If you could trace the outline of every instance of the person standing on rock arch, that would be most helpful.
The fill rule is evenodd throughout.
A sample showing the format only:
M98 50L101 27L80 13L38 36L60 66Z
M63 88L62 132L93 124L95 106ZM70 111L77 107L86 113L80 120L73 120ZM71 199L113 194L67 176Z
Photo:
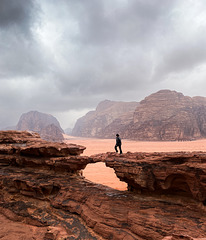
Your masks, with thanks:
M119 134L116 134L116 141L115 150L118 154L118 149L117 149L119 146L120 154L122 154L121 144L122 146L121 137L120 139Z

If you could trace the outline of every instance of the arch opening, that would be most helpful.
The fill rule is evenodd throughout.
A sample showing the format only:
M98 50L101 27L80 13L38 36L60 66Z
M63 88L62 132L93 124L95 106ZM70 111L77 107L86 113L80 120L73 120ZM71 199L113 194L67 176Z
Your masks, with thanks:
M95 183L100 184L111 187L112 188L123 191L127 190L127 183L120 181L117 177L115 173L114 169L107 167L104 162L99 162L95 163L89 163L83 171L83 176L87 179Z

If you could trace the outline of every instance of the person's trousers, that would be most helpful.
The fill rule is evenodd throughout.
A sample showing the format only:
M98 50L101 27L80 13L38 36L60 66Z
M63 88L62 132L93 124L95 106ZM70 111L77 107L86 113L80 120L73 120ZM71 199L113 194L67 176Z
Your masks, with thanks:
M122 154L122 152L121 145L115 145L115 151L118 152L118 149L117 149L119 146L120 154Z

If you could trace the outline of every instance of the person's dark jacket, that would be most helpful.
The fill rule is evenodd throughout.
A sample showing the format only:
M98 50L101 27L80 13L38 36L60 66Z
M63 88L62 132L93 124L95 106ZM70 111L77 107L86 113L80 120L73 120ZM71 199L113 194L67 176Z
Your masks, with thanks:
M117 146L121 146L122 142L121 144L121 140L120 137L116 137L116 144Z

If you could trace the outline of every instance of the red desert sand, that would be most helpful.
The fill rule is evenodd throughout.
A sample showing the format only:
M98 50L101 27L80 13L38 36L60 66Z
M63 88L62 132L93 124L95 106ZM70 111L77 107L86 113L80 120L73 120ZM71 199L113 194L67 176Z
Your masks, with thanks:
M184 141L180 142L176 141L172 142L152 142L134 141L122 139L123 146L122 144L123 153L130 152L165 152L188 151L206 151L206 139L199 140L193 141ZM93 182L111 187L115 189L122 190L127 190L127 184L119 180L116 176L113 169L106 167L104 163L96 163L94 164L88 164L83 172L83 176L87 179ZM90 156L94 154L110 152L114 152L115 139L103 139L85 138L81 138L65 135L65 143L72 143L82 145L86 147L85 151L82 155Z

